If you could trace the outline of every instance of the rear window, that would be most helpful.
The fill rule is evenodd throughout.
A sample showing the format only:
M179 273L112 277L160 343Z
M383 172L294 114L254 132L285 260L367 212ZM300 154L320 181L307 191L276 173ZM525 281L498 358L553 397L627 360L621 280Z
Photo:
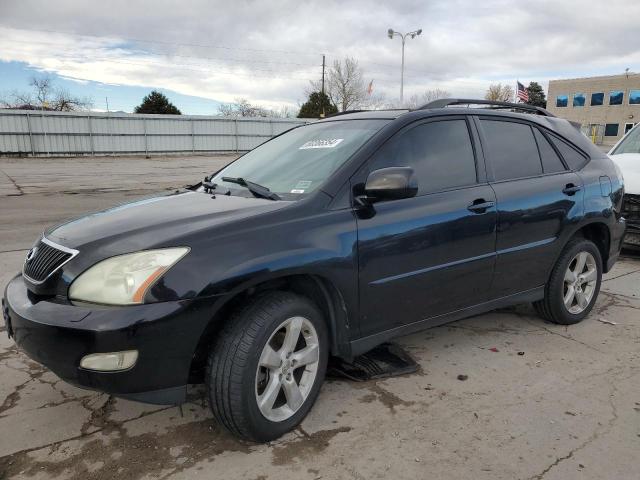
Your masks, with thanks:
M552 141L571 170L577 170L583 167L587 161L587 158L581 153L573 147L566 142L562 140L558 137L554 135L549 135Z
M529 125L513 122L482 119L481 124L495 180L505 180L540 175L543 171L538 150L532 129Z

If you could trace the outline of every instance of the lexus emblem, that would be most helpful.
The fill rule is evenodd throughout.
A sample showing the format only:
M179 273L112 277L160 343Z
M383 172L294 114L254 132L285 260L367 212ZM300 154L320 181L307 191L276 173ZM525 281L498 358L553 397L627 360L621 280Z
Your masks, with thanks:
M26 257L26 262L29 263L35 256L38 250L38 247L33 247L28 253Z

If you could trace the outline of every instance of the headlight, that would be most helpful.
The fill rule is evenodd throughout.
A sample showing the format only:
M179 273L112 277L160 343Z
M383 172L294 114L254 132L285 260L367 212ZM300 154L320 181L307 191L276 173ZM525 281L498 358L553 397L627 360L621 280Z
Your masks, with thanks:
M189 248L183 247L143 251L114 257L99 262L80 275L71 285L68 296L73 300L114 305L127 305L143 303L146 292L170 268L189 252Z

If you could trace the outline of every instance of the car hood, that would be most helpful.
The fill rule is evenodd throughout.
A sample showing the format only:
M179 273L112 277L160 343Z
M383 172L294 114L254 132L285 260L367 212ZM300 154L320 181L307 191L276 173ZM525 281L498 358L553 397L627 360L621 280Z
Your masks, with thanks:
M283 208L292 202L222 195L213 195L192 191L182 191L173 193L150 197L77 218L58 225L45 232L47 238L64 246L75 249L94 243L113 254L138 250L165 244L194 232L203 230Z
M625 191L626 193L635 194L640 194L640 153L622 153L624 154L610 155L610 157L619 167L624 177Z

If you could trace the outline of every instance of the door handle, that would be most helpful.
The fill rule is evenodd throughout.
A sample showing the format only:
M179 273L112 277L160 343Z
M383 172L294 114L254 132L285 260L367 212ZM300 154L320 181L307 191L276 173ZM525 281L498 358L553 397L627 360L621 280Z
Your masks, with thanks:
M487 201L484 199L476 199L466 208L473 213L485 213L487 209L491 208L495 206L495 201Z
M581 190L582 187L578 185L574 185L573 183L568 183L562 191L565 195L572 196L576 193Z

